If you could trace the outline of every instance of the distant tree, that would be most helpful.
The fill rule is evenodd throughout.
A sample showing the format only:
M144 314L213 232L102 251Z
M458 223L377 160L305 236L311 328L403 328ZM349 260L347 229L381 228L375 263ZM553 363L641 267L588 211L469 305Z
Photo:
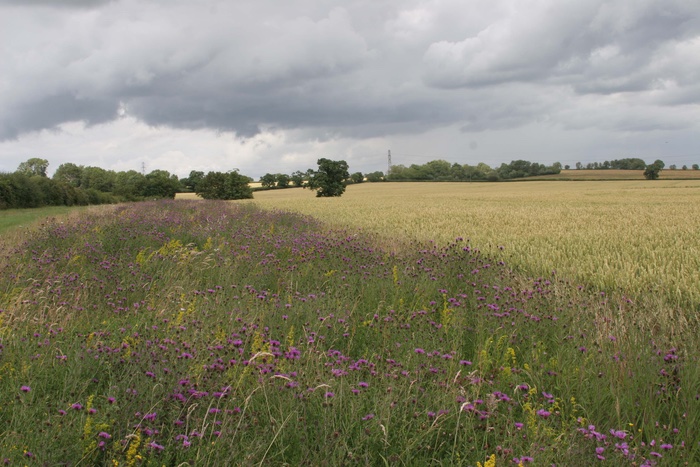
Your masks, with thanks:
M74 187L79 187L81 182L82 174L83 170L83 166L79 166L73 163L65 163L60 165L54 174L53 177L54 180L62 182Z
M145 191L147 183L146 177L141 173L134 170L118 172L116 175L113 187L113 193L128 201L133 201L142 200L145 195Z
M298 187L302 187L304 184L306 178L306 174L304 172L298 171L294 171L296 172L293 172L290 178L294 186Z
M276 178L274 174L268 173L265 174L265 175L261 177L260 182L262 187L266 188L270 188L274 186L276 182Z
M671 164L669 167L670 170L676 170L677 168L678 167L674 164Z
M642 159L638 158L625 158L622 159L610 161L610 168L614 169L629 170L644 170L648 166Z
M657 166L661 169L662 169L665 167L665 163L662 160L658 159L656 160L655 160L653 164Z
M180 191L182 187L176 175L171 175L168 171L162 170L154 170L145 176L146 181L146 185L144 189L144 196L151 198L168 198L173 199L176 193Z
M562 164L559 162L555 162L551 167L555 170L559 172L562 170Z
M198 185L204 177L205 175L203 171L198 171L192 170L189 174L189 176L185 178L180 179L180 182L183 187L192 191L196 191Z
M345 182L349 177L348 166L347 162L343 160L337 161L330 160L325 158L322 158L317 160L318 169L309 180L309 188L316 191L316 197L337 197L342 195L345 191Z
M17 172L27 176L36 176L47 177L47 171L49 164L48 160L39 158L31 158L26 161L19 164Z
M276 186L279 187L285 188L289 186L291 179L289 175L283 174L278 174L275 176L276 182Z
M253 198L253 194L249 184L252 180L251 178L240 174L236 171L231 171L226 173L218 172L209 172L202 180L198 186L197 194L206 199L220 199L225 200L248 199Z
M366 175L366 178L368 182L379 182L384 181L384 173L380 171L376 171Z
M566 170L569 170L570 168L570 164L569 166L568 164L564 166L565 171Z
M582 163L581 162L577 162L576 165L575 164L577 170L581 170L583 167Z
M360 172L356 172L352 174L351 174L350 178L351 178L353 183L362 183L364 180L364 175Z
M111 192L113 188L113 185L116 174L114 171L108 171L99 167L84 167L82 173L81 178L80 187L86 189L93 189L102 192Z
M693 164L692 167L693 170L700 170L700 165L696 164Z
M649 164L646 168L644 172L644 177L648 180L655 180L659 178L661 169L660 167L654 164Z
M682 168L682 170L686 170L688 169L687 165L683 165Z
M425 178L432 180L449 180L451 177L451 172L452 164L444 160L434 160L427 163L421 168L423 173L425 174Z

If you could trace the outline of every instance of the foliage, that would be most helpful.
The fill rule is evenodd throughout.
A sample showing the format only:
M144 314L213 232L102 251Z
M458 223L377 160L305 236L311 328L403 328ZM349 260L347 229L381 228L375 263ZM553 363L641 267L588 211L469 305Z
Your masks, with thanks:
M588 163L584 166L581 162L576 162L576 169L599 170L613 169L622 170L646 170L647 165L641 158L624 158L622 159L609 161ZM662 160L656 160L654 164L658 165L662 168L665 166Z
M199 184L196 193L205 199L235 200L240 199L248 199L253 198L253 194L249 184L252 180L251 178L240 174L236 171L231 171L226 173L209 171Z
M79 187L81 183L82 175L84 166L79 166L73 163L65 163L60 165L54 174L53 179L70 185L74 187Z
M296 171L291 174L290 179L292 183L295 187L302 187L308 178L304 172L298 171Z
M189 176L180 180L181 185L186 189L191 191L196 192L198 185L204 177L205 175L203 171L191 170Z
M267 173L259 179L262 187L265 188L270 188L274 186L276 181L276 179L275 175L270 173Z
M17 172L27 176L34 176L47 177L47 171L49 164L48 160L39 158L31 158L26 161L19 164Z
M384 173L380 171L376 171L366 175L366 180L369 182L379 182L384 181Z
M352 174L351 175L350 177L353 183L360 183L364 182L364 175L360 172L356 172Z
M316 191L316 197L339 197L345 192L345 181L349 178L348 165L344 160L335 161L323 158L317 160L318 165L318 169L310 179L308 183L309 188Z
M168 171L162 170L154 170L145 176L146 183L144 191L144 196L150 198L166 198L173 199L178 191L180 191L181 187L180 181L176 175L171 175Z
M34 208L45 206L66 206L81 205L116 202L111 196L93 200L88 192L59 181L38 175L29 176L20 172L10 173L0 173L0 209Z
M643 174L646 179L649 180L655 180L659 178L662 169L663 168L658 165L654 164L651 164L647 166Z
M502 164L496 171L483 162L473 166L467 164L463 165L456 163L452 164L443 160L434 160L423 165L413 164L408 167L401 165L392 166L388 179L394 181L497 181L501 179L510 179L551 174L558 174L561 170L561 164L557 163L550 167L522 160L513 161L509 164Z
M285 188L288 187L291 180L290 176L283 174L280 173L275 176L276 182L276 186L281 188Z

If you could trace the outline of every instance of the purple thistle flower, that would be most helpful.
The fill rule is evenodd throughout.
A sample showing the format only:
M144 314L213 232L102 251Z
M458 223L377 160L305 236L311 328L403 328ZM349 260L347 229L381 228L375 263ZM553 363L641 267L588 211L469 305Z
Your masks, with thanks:
M373 419L376 416L372 413L370 413L363 417L362 420L365 421Z
M149 448L154 450L155 451L162 451L166 448L163 446L158 444L154 441L147 445Z
M537 413L537 415L545 419L547 419L550 415L551 417L551 412L548 411L543 409L539 409L536 413Z
M71 405L71 408L74 410L80 410L84 407L79 403L75 403Z
M31 391L31 388L29 386L23 385L20 389L21 391L26 393Z
M332 392L326 392L324 395L325 398L331 398L335 396L336 395Z
M619 439L625 439L627 435L626 431L625 433L624 431L611 429L610 432L613 436Z

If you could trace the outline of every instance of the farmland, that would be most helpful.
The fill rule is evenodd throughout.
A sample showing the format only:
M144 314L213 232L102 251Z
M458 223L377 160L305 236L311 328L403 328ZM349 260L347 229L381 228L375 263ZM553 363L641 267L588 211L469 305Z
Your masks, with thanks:
M345 197L321 201L305 190L258 192L254 201L258 206L296 211L316 217L337 226L353 226L378 234L391 246L415 239L443 244L462 236L487 255L501 259L531 275L550 275L555 269L560 276L607 291L623 290L650 302L657 307L689 307L697 311L700 303L700 191L700 181L608 181L577 183L553 182L537 182L498 184L478 183L453 183L367 184L350 186Z
M318 199L304 189L261 192L251 202L167 201L110 206L42 224L0 244L0 453L8 464L53 465L302 465L572 465L693 465L700 462L700 344L697 340L697 280L698 182L691 181L477 184L366 184L350 186L342 198Z

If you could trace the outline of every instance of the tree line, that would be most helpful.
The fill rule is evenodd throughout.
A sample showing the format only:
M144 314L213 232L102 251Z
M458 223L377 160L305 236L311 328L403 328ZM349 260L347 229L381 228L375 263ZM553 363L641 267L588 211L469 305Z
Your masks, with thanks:
M661 160L657 159L652 164L648 164L643 160L639 158L622 158L624 159L600 162L595 162L584 164L578 161L575 165L575 169L580 170L584 169L591 170L605 170L609 169L628 170L645 170L651 165L657 166L661 169L665 169L665 163ZM678 168L676 164L672 164L667 168L670 170L677 170ZM700 170L700 166L697 164L692 164L691 168L694 170ZM683 170L688 170L688 165L684 165L680 168ZM564 169L568 169L570 168L567 164Z
M14 173L0 173L0 209L29 208L45 206L103 204L159 198L173 198L177 192L183 189L178 177L164 170L155 170L145 175L134 170L118 172L97 167L77 165L72 163L66 163L59 166L51 179L47 174L49 162L44 159L32 158L20 164Z
M47 174L49 163L46 159L32 158L21 163L14 173L0 173L0 209L29 208L46 206L102 204L163 198L174 198L177 192L194 192L206 199L244 199L253 197L252 178L241 174L236 170L225 172L211 171L206 174L202 171L191 171L188 177L179 178L165 170L155 170L147 174L140 173L134 170L117 172L96 167L65 163L59 166L51 179ZM299 177L300 171L288 176L278 174L273 177L275 186L286 187L292 183L315 191L321 197L342 195L348 183L365 181L365 177L359 172L349 175L347 162L320 158L317 170L309 169ZM270 178L266 175L262 181L263 187L271 188Z
M540 175L559 174L561 170L561 164L557 162L550 166L522 160L513 161L509 164L503 163L497 168L493 168L483 162L475 165L453 163L443 160L434 160L422 165L413 164L408 167L401 165L393 165L387 177L388 181L494 181L514 179Z

